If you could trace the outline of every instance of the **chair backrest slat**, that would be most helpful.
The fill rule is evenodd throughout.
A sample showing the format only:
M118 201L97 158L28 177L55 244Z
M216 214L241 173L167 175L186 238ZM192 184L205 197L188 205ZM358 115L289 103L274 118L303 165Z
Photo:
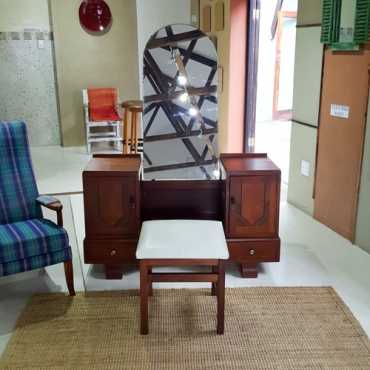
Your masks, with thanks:
M26 125L24 122L16 121L11 122L0 122L0 224L11 223L33 218L42 218L41 207L37 204L36 199L39 195L32 166L28 141Z

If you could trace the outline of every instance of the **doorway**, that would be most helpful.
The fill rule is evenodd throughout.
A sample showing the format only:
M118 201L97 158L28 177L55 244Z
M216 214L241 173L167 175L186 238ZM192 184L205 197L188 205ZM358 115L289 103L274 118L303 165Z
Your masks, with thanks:
M255 136L254 152L267 152L269 157L282 169L282 185L288 185L291 124L293 100L293 89L297 9L297 0L276 0L276 7L271 6L271 0L261 0L259 14L259 39L254 47L258 49L258 63L256 105Z

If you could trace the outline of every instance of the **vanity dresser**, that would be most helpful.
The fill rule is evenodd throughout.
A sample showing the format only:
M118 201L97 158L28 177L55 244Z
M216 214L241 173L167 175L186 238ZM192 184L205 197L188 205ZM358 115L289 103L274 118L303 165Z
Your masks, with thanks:
M137 264L135 254L142 221L164 219L196 219L219 220L223 222L229 249L231 263L238 263L242 277L257 277L259 262L278 262L280 257L279 221L280 171L266 154L221 154L219 162L219 178L209 180L174 180L170 179L152 180L145 180L142 175L142 161L140 155L98 155L91 159L83 174L83 181L85 216L84 263L105 265L106 279L122 279L123 265L128 264Z

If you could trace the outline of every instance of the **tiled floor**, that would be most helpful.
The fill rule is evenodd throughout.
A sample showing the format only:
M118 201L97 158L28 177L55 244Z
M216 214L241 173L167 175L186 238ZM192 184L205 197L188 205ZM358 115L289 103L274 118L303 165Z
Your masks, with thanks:
M258 279L241 279L235 266L230 266L227 272L226 283L227 287L254 286L333 286L358 319L370 337L370 256L343 238L286 202L283 195L281 207L280 235L282 240L281 263L261 264ZM82 242L84 237L83 194L71 194L58 197L63 201L65 226L69 234L74 254L73 262L75 275L75 286L78 291L89 290L108 290L138 288L139 283L138 272L135 268L127 268L122 280L108 281L104 279L103 270L98 266L92 266L83 264ZM42 272L31 272L11 277L0 279L0 354L4 349L13 329L18 316L31 294L35 292L43 292L66 291L63 269L62 265L49 267ZM65 193L65 187L74 193L79 191L81 171L87 159L86 155L81 154L82 149L68 149L65 154L62 149L40 149L33 157L37 174L37 178L41 191L47 193ZM53 153L57 153L58 160L68 175L62 170L58 168L56 178L46 176L55 171L56 160L49 160ZM206 285L184 284L170 284L171 287L197 287ZM76 163L67 163L75 157L71 152L76 154ZM53 214L48 212L45 216L53 218ZM287 192L283 185L283 194ZM165 287L164 283L156 287Z
M59 146L45 147L35 147L31 149L31 153L34 169L38 184L39 192L42 194L61 194L77 192L82 192L82 178L81 173L91 157L86 152L85 147L75 147L63 148Z

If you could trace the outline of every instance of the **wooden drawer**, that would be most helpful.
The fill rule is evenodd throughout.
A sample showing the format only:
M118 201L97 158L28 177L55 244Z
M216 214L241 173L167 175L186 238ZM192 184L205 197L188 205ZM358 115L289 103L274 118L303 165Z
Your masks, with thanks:
M93 241L85 239L84 244L84 259L85 263L108 264L121 264L135 262L136 260L136 255L137 241L133 240L129 241L116 241L118 240L110 241L111 240L99 241L93 240Z
M280 259L280 238L275 238L273 239L255 239L238 241L236 240L228 240L228 244L230 256L231 261L240 263L247 262L278 262Z

